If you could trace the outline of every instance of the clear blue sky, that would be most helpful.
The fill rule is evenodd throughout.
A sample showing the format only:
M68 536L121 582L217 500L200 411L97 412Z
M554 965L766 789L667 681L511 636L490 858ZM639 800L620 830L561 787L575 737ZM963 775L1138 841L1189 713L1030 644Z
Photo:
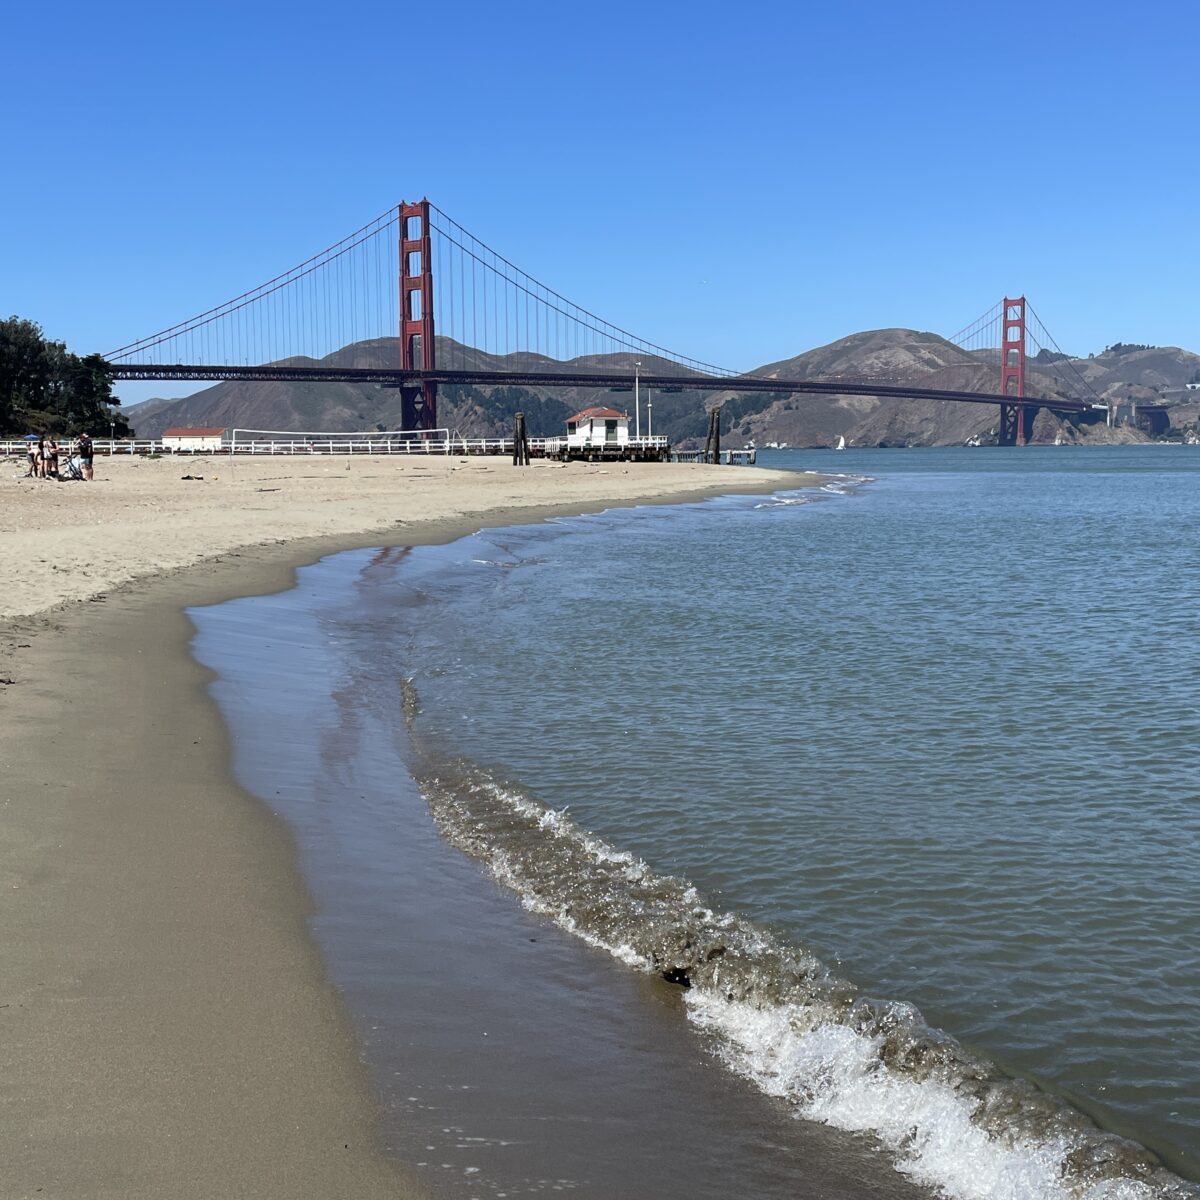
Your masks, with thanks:
M0 183L0 310L33 318L77 352L104 351L242 292L341 237L400 199L428 196L469 229L561 293L649 339L730 367L749 368L865 328L901 325L951 334L1008 293L1026 293L1064 349L1083 354L1118 340L1200 347L1200 193L1196 80L1200 10L1188 3L1043 3L1031 9L969 3L520 3L216 3L185 6L114 2L7 6L0 87L9 136ZM169 391L153 384L124 386L127 402Z

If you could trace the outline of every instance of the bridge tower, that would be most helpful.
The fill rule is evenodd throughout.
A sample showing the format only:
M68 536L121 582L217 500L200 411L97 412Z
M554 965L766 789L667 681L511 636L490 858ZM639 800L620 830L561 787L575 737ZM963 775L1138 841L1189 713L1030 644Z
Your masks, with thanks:
M433 276L428 199L413 203L401 202L399 209L401 370L414 372L435 370L436 362L433 298ZM426 380L417 385L401 385L401 421L403 430L429 430L437 427L437 382Z
M1025 393L1026 341L1026 299L1022 296L1014 299L1005 297L1003 301L1000 377L1000 393L1006 397L1023 398ZM1022 446L1026 445L1032 432L1032 424L1035 407L1006 401L1000 404L999 445Z

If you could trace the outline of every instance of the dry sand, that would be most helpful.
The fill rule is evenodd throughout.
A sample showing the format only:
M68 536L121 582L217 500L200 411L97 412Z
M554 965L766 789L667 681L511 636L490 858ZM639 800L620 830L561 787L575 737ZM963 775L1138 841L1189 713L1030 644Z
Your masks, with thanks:
M236 458L211 456L150 458L96 458L96 479L88 484L22 479L24 465L15 459L0 460L0 542L4 549L4 586L0 594L0 618L37 612L65 600L80 600L142 576L184 567L234 548L287 543L299 538L359 537L374 530L382 540L399 541L428 521L509 522L551 507L579 511L638 500L663 500L722 491L761 490L797 482L795 473L686 464L562 465L539 459L530 468L515 468L504 458L411 457L345 458L315 456Z
M0 485L0 536L5 562L0 625L0 887L4 926L0 952L0 1194L7 1198L83 1197L320 1200L420 1195L401 1165L383 1156L375 1142L374 1103L356 1047L308 930L309 902L287 828L230 779L225 730L205 691L208 675L186 652L193 631L182 607L289 586L294 567L340 547L448 540L482 526L632 502L800 484L795 474L702 467L513 468L503 460L345 460L99 460L93 484L19 481L6 471Z

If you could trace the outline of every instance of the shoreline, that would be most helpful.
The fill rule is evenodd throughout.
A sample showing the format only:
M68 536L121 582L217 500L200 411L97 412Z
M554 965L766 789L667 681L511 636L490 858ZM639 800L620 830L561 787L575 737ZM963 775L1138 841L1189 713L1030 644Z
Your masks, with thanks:
M600 465L536 460L530 468L513 468L503 460L438 456L428 459L267 457L243 461L109 460L93 483L61 483L0 476L0 540L6 563L6 588L0 595L0 622L91 599L119 586L172 573L226 556L305 543L331 551L427 536L429 526L519 523L562 512L583 513L614 505L691 502L722 494L754 493L814 484L820 474L767 468L734 468L695 464Z
M0 620L1 701L8 717L0 731L0 760L10 783L0 873L9 908L4 977L3 1128L0 1138L7 1195L218 1196L420 1196L408 1172L378 1145L377 1108L360 1051L309 927L314 910L290 829L232 778L228 737L207 688L212 675L189 656L193 628L184 608L289 588L299 566L354 547L446 542L487 527L529 522L624 504L683 503L717 495L804 486L810 478L792 473L711 468L700 486L618 497L597 486L577 497L415 518L401 529L360 529L217 551L108 588L102 601L70 600Z

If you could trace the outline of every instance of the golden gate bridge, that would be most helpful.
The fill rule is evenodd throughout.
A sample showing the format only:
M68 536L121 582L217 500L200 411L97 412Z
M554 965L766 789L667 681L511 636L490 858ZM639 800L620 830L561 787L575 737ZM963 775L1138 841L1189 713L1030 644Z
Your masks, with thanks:
M1064 415L1089 413L1107 406L1063 353L1024 297L1005 298L948 340L965 352L962 362L937 367L924 386L888 376L788 378L775 373L738 372L669 350L603 319L526 274L427 200L396 206L299 265L205 312L115 349L105 356L118 380L271 381L372 383L400 389L403 430L428 431L437 427L438 389L449 385L611 388L627 391L636 380L645 388L732 394L743 393L853 395L991 405L999 408L998 441L1005 445L1026 445L1039 407ZM1030 350L1058 373L1040 396L1027 394ZM956 373L968 383L981 379L980 368L992 374L996 388L954 386Z

